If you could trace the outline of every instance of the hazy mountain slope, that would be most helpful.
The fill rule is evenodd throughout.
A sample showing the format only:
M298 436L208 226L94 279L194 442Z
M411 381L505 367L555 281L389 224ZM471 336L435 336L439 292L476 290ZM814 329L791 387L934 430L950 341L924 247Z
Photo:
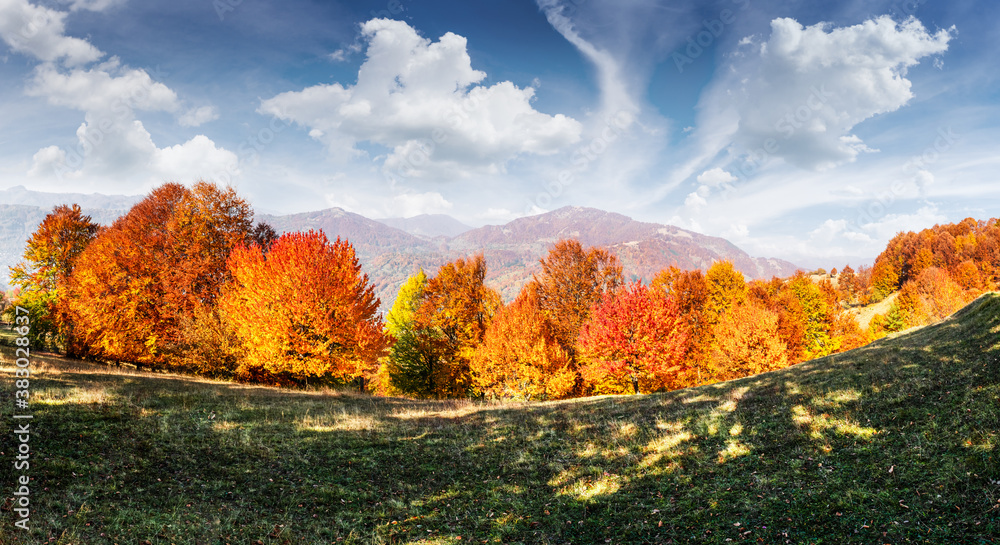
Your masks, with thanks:
M128 210L145 196L137 195L107 195L96 193L89 194L75 193L54 193L29 190L23 186L17 186L4 190L0 190L0 204L7 204L33 206L45 209L46 213L56 206L66 204L77 204L86 209L99 209Z
M0 289L6 290L9 286L9 267L14 266L21 261L27 241L47 214L51 212L52 207L48 206L44 207L24 205L0 204ZM110 225L116 219L127 212L127 209L99 209L83 208L84 214L90 215L93 221L103 225Z
M488 277L498 284L506 298L511 298L538 267L537 261L545 255L553 243L563 238L576 238L585 246L606 246L621 259L627 277L650 279L663 268L673 265L683 269L706 269L716 260L730 260L747 278L766 278L792 275L798 268L785 260L753 258L725 239L698 234L672 226L636 221L626 216L590 208L565 207L549 213L518 219L501 226L488 226L470 231L448 241L448 249L456 254L484 251L491 269Z
M374 219L376 221L401 230L416 236L430 238L442 236L448 238L455 237L473 229L473 228L449 216L441 214L425 214L407 218L390 218Z
M256 220L268 222L280 233L313 229L324 231L331 240L341 237L352 243L385 308L392 304L399 286L410 276L422 268L433 275L441 265L457 258L484 252L488 265L487 282L510 301L539 268L538 263L556 240L576 237L583 245L607 247L621 259L627 277L649 280L662 269L672 265L685 269L706 269L716 260L731 260L749 279L791 275L798 268L785 260L753 258L725 239L703 235L667 225L635 221L626 216L590 208L566 207L549 213L515 220L505 225L471 229L448 216L428 215L405 219L373 220L338 208L288 215L257 214ZM0 285L6 285L6 268L19 262L27 239L55 204L80 203L96 222L108 225L142 197L41 193L17 187L0 192L0 203L5 199L33 204L0 204L0 266L3 273ZM446 232L461 232L450 238Z
M390 308L400 285L422 265L432 272L445 260L432 258L437 249L436 243L339 208L333 208L320 211L280 216L258 213L255 220L268 222L278 233L310 230L322 230L331 241L339 237L347 240L353 245L365 271L373 282L384 309Z

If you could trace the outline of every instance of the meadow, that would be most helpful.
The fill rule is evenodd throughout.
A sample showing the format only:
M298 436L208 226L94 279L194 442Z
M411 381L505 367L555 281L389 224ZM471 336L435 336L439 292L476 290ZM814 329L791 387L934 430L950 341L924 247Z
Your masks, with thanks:
M0 439L5 502L0 513L0 543L120 544L465 543L1000 543L1000 293L984 295L944 322L894 335L861 348L752 377L654 395L607 396L539 403L487 403L464 400L433 402L371 396L336 390L298 391L136 371L36 355L32 356L31 410L33 414L31 531L15 530L11 491L14 438L6 432ZM12 349L4 347L0 406L6 416L14 403Z

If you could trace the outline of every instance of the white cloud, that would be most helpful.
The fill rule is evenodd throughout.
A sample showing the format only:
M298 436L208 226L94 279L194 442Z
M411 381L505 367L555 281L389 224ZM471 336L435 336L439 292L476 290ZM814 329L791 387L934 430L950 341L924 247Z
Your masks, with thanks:
M310 130L310 135L326 144L332 153L344 156L359 153L355 144L365 141L379 144L391 150L383 165L388 172L406 177L466 176L474 172L503 172L505 162L521 154L552 154L580 139L581 125L573 119L560 114L552 116L536 111L531 105L535 89L517 87L510 82L501 82L489 87L477 84L486 78L486 73L472 69L465 38L449 32L434 42L422 37L405 22L374 18L362 25L362 36L367 42L366 60L361 67L355 85L323 84L281 94L261 102L260 113L295 122Z
M45 97L50 104L89 112L100 111L124 113L129 110L162 111L173 112L179 110L180 104L176 93L163 84L154 80L145 70L122 67L116 57L106 62L89 69L77 68L64 73L49 63L36 67L32 80L26 86L26 93L30 96Z
M408 193L395 196L392 201L392 207L395 215L406 218L424 214L437 214L444 213L453 208L453 204L445 199L440 193L434 192L427 192L425 193Z
M574 46L595 66L598 72L598 81L602 94L604 116L614 115L621 111L633 115L640 111L627 88L620 64L610 52L597 46L583 38L570 18L566 16L564 5L558 0L536 0L552 27Z
M66 163L66 151L56 146L48 146L35 153L32 159L32 167L27 174L30 176L44 176L52 172L57 165L61 165Z
M178 119L178 123L182 126L189 127L196 127L208 122L216 120L220 117L218 110L215 106L203 106L198 108L192 109L186 112Z
M685 200L685 206L694 210L698 210L702 208L708 204L706 198L697 191L688 194Z
M1 0L0 5L0 37L9 47L15 51L29 55L43 62L54 62L60 60L67 66L77 66L98 60L105 54L85 40L65 35L65 21L67 13L32 4L25 0Z
M328 58L335 62L345 62L353 55L361 52L363 48L359 42L356 42L345 47L339 49L328 55Z
M713 187L717 187L725 183L730 183L735 181L738 179L730 173L720 168L714 168L704 172L697 177L697 182L701 184Z
M835 28L826 23L805 27L793 19L781 18L771 21L771 36L760 45L745 43L754 49L745 55L734 56L732 65L706 94L701 107L711 117L731 103L739 123L731 137L739 152L765 151L764 157L781 157L792 164L809 169L823 169L854 160L859 153L873 152L850 130L865 119L902 108L912 97L911 83L906 77L908 67L918 64L923 57L946 52L954 29L929 33L915 17L898 24L886 15L854 26Z
M877 240L887 241L900 232L919 231L934 225L948 222L947 217L938 210L937 206L932 204L923 207L910 214L889 214L879 219L860 226L864 233Z
M93 67L62 70L49 63L38 65L26 87L26 94L44 98L52 105L84 111L84 121L76 130L77 144L65 149L54 146L43 148L34 155L29 175L42 178L53 175L60 180L110 177L121 180L139 180L147 184L158 184L166 180L183 181L221 176L221 181L226 182L239 173L237 157L234 153L218 147L204 135L197 135L185 142L164 148L157 147L148 131L136 116L139 111L160 111L174 113L181 111L181 103L175 92L143 70L121 66L116 57ZM181 125L190 126L218 116L213 107L204 107L184 113L179 120Z
M749 229L747 225L738 223L736 224L732 224L723 234L723 238L733 239L739 241L749 238Z
M485 213L478 214L478 218L489 221L491 220L505 223L523 216L506 208L497 208L489 207Z
M232 174L238 174L238 158L233 152L216 146L212 140L203 135L197 135L184 143L159 149L154 149L149 159L149 163L154 179L161 177L165 179L188 181L203 178L211 178L222 171Z
M915 175L914 180L920 192L921 196L926 196L927 190L935 181L935 176L929 171L925 169L919 169Z
M828 219L817 228L810 232L810 240L828 243L832 242L838 237L844 234L848 226L847 221L842 219L838 220Z

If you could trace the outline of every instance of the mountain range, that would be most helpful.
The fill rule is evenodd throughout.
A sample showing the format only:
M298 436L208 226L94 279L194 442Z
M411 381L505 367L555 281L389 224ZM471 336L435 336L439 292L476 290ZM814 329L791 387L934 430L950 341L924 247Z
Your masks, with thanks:
M627 278L648 280L664 268L673 265L683 269L707 269L714 261L729 260L748 278L787 277L798 270L797 266L784 260L752 257L725 239L704 235L667 225L635 221L624 215L584 207L565 207L548 213L518 219L503 225L490 225L465 231L455 236L418 234L416 230L407 232L337 208L314 212L282 216L259 215L259 219L267 221L279 232L321 229L331 237L340 236L351 240L385 307L391 305L399 286L410 276L422 268L431 275L443 264L458 258L483 252L487 262L487 283L498 290L506 300L513 299L533 274L540 271L539 261L556 241L567 238L577 239L585 246L605 246L620 259Z
M390 307L400 286L407 278L422 269L432 276L441 265L457 258L483 252L487 262L487 284L500 291L505 300L513 299L532 275L540 271L539 261L556 241L567 238L577 239L585 246L606 247L621 260L626 278L649 280L662 269L672 265L685 269L706 269L717 260L729 260L748 278L784 277L793 274L799 267L781 259L752 257L729 241L662 224L636 221L624 215L584 207L565 207L548 213L518 219L505 224L471 228L448 216L436 215L373 220L338 208L288 215L258 214L255 219L268 222L280 233L312 229L324 231L330 239L345 238L351 242L385 309ZM108 225L142 197L41 193L18 187L0 192L0 271L20 261L26 241L52 207L58 204L78 203L99 223Z
M441 214L424 214L407 218L390 218L374 219L379 223L402 230L413 235L425 237L434 237L443 236L449 238L458 236L474 228L449 216Z

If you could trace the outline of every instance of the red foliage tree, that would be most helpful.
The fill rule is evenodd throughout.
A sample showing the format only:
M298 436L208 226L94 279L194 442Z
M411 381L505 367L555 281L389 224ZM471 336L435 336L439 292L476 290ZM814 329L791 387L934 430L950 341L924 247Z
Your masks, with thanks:
M706 306L709 299L709 287L701 270L683 271L673 266L660 272L654 279L650 287L652 292L661 296L672 298L676 303L689 331L690 335L682 365L684 372L678 376L678 386L693 386L702 382L708 375L706 363L710 354L713 337L713 326L706 311Z
M634 283L615 293L606 293L581 331L579 341L582 362L581 375L596 393L625 393L630 389L635 393L657 391L674 387L675 379L682 370L682 362L690 332L674 299L655 295L641 283Z

